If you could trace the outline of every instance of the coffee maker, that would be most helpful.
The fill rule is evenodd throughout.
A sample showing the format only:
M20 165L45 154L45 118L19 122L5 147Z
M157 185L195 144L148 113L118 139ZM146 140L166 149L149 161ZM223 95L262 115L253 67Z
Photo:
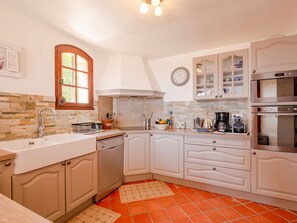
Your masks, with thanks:
M230 131L229 120L229 112L215 112L216 117L215 126L214 124L215 130L216 130L220 132L226 132Z

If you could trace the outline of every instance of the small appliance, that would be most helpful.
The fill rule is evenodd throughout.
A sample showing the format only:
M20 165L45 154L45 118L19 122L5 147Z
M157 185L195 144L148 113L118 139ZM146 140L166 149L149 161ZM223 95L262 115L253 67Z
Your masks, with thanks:
M230 131L229 122L229 112L215 112L216 117L215 126L214 124L215 130L216 130L220 132L226 132Z

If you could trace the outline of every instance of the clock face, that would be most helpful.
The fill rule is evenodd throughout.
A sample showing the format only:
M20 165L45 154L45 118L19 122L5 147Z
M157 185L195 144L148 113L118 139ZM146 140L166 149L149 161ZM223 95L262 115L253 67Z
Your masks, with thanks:
M182 86L182 85L186 84L189 79L189 71L185 68L183 67L179 67L177 68L172 72L171 79L172 83L178 86Z

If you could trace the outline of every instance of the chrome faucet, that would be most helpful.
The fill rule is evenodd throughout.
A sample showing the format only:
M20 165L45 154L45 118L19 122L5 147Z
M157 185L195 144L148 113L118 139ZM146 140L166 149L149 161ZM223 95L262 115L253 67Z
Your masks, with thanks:
M44 133L43 119L43 115L42 117L44 111L51 111L53 114L55 121L56 119L56 114L54 109L50 108L44 108L39 112L38 119L38 137L41 138L43 137Z

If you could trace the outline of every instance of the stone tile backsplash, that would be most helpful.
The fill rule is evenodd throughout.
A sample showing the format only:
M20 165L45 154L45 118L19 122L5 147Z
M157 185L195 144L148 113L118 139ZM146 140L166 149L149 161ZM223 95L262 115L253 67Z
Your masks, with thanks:
M41 109L46 108L55 108L54 97L47 97L43 96L9 93L0 93L0 141L17 139L22 138L33 138L37 137L38 119L38 115ZM98 106L96 101L94 106L95 110L80 110L82 111L74 110L56 110L56 120L53 118L52 113L46 111L43 115L45 128L45 135L63 133L72 131L71 123L75 123L91 121L97 121L98 117Z

